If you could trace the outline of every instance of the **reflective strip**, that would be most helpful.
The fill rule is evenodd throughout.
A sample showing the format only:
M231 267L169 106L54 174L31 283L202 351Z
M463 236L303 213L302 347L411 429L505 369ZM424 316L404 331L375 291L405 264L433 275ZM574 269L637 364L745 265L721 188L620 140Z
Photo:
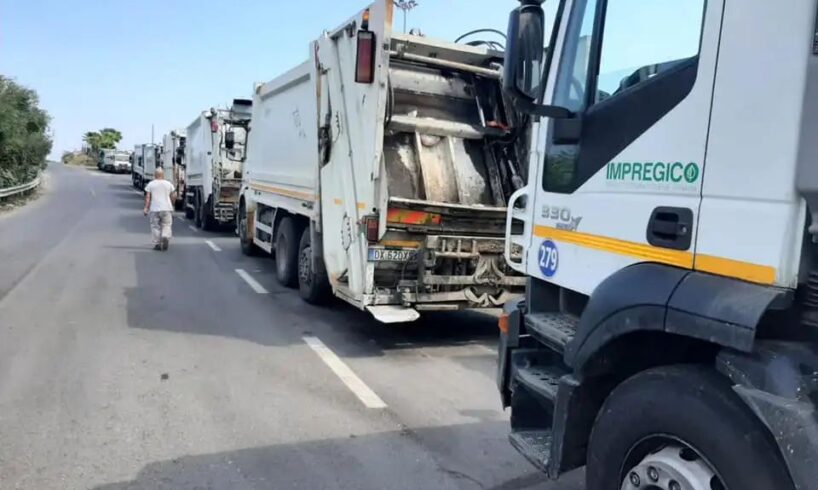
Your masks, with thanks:
M535 236L559 241L597 250L633 257L647 261L662 263L689 269L693 269L693 254L689 252L672 250L655 247L650 245L631 242L600 236L577 232L557 229L538 225L533 228Z
M400 240L383 240L378 243L384 247L401 248L409 248L416 249L420 247L420 242L416 241Z
M736 278L751 282L771 285L775 283L776 275L776 269L770 266L766 266L724 258L699 254L696 257L695 269L701 271Z
M736 260L700 254L696 256L694 265L694 254L690 252L665 249L649 245L572 231L560 230L550 227L536 225L534 229L534 235L539 238L556 240L560 242L573 244L586 248L632 257L643 261L661 263L738 279L761 284L771 285L775 283L776 273L775 268Z
M420 225L440 225L442 220L441 215L432 213L402 209L396 209L390 208L387 212L387 221L391 223L411 224Z
M333 202L335 205L342 206L343 204L343 200L338 198L333 198ZM367 208L366 203L362 202L358 202L357 205L357 209L362 210Z
M249 187L252 189L271 193L303 200L306 201L315 201L315 196L311 194L297 191L279 188L254 182L250 182Z

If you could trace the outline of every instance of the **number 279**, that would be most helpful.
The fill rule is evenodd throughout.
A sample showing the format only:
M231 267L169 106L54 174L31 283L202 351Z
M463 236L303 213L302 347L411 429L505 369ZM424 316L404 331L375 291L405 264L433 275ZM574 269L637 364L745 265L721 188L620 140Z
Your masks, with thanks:
M551 274L556 271L558 264L558 252L556 248L551 246L544 246L540 248L539 255L539 266L547 275L547 271L551 271Z

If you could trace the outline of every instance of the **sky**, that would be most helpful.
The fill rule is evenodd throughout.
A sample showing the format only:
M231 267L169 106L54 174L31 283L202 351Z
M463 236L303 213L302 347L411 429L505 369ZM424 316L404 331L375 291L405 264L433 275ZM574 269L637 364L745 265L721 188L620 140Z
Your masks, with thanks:
M0 0L0 73L38 92L41 106L51 114L54 140L53 159L58 159L63 151L79 149L84 132L112 126L124 133L120 148L132 149L135 144L150 142L152 123L156 142L171 129L186 127L200 111L215 106L225 106L235 97L250 97L254 83L268 81L307 59L309 43L325 30L335 28L367 5L368 0ZM472 29L488 27L505 31L509 11L519 4L514 0L418 0L419 6L408 15L408 28L418 28L429 37L451 40ZM394 29L402 29L402 15L397 11Z

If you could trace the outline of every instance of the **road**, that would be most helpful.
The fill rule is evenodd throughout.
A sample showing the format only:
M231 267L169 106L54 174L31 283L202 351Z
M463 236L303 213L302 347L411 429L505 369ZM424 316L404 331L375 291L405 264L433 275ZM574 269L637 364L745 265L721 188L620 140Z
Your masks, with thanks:
M58 166L51 168L48 189L41 198L23 208L0 215L0 488L7 489L495 489L580 490L580 473L558 484L548 482L507 443L508 418L500 408L494 382L496 326L491 318L474 314L432 314L407 327L386 327L348 306L311 307L275 282L271 259L242 257L237 240L230 233L212 234L196 231L178 215L174 221L175 237L168 253L151 251L147 220L141 215L141 197L130 185L129 177Z

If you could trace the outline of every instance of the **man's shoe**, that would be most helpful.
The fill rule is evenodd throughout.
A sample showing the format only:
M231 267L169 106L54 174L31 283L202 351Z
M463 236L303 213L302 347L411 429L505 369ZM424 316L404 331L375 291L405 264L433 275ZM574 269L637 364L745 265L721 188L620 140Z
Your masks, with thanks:
M162 241L161 246L162 244L162 250L165 251L168 249L169 245L169 239L167 238L163 238Z
M156 244L153 248L153 250L159 251L161 250L161 246L158 244Z

